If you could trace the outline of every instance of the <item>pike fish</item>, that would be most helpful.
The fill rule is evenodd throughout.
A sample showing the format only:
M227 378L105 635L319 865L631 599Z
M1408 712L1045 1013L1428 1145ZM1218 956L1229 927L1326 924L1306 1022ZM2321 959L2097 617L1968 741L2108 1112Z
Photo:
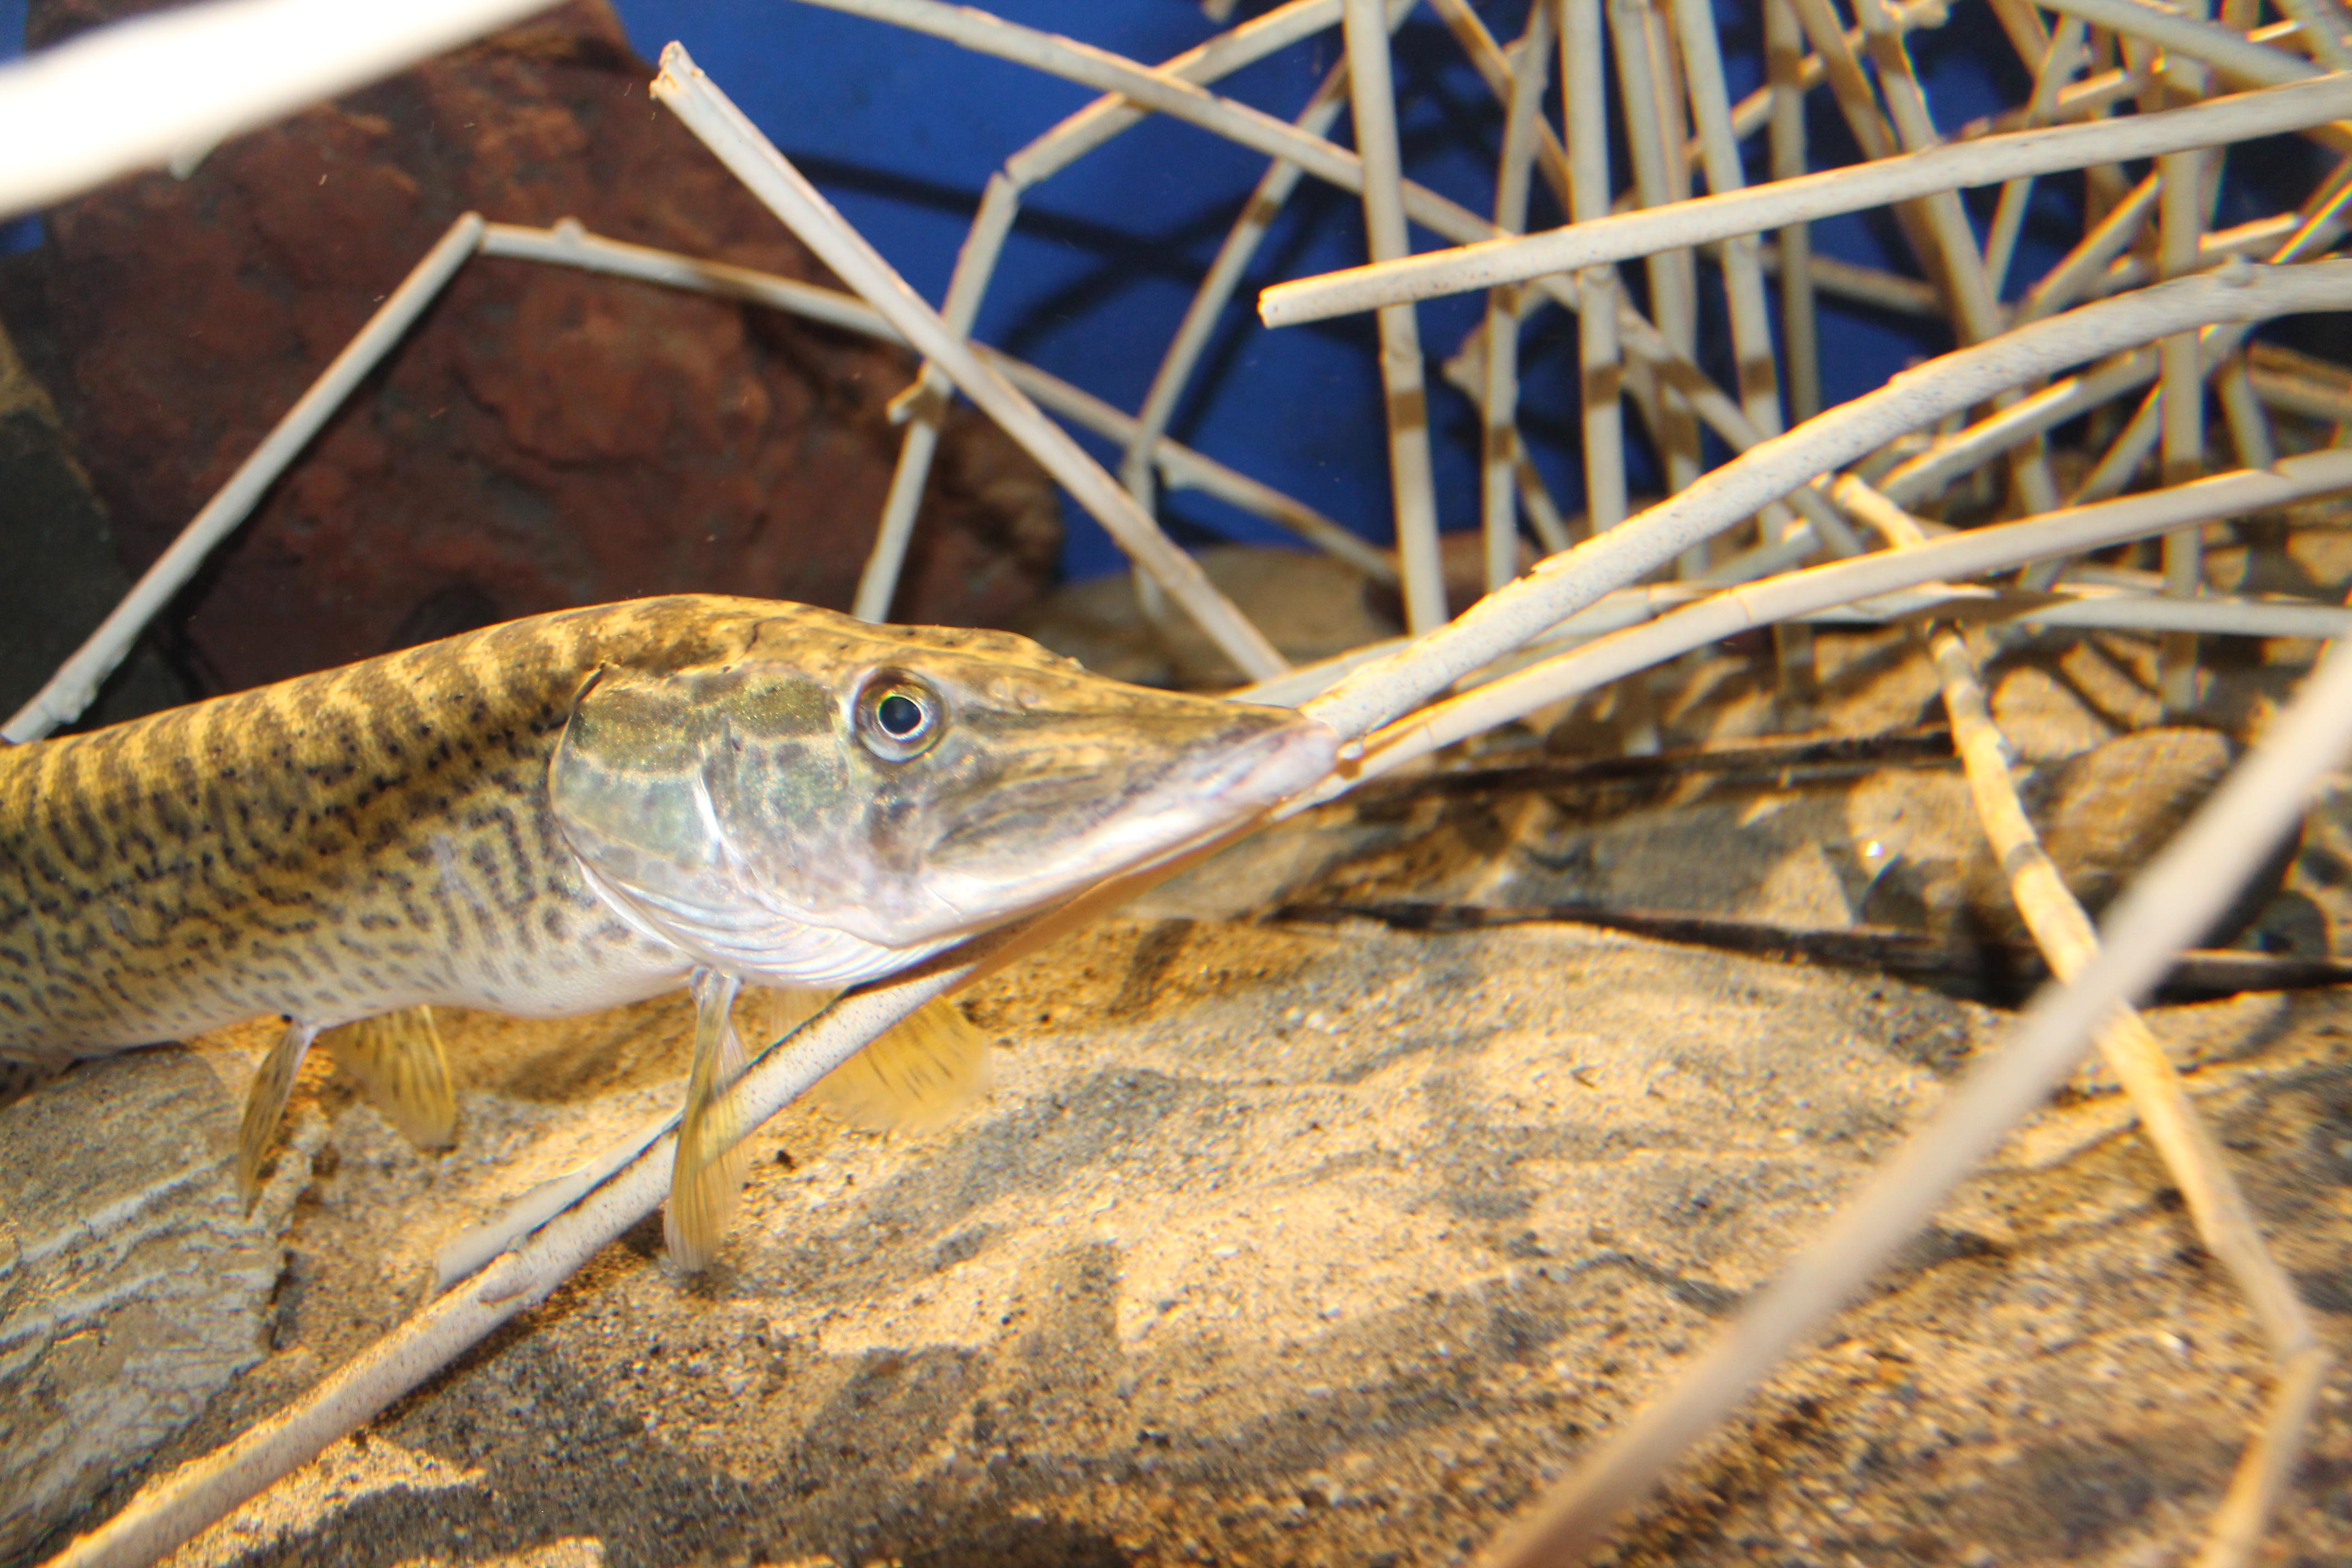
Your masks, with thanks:
M698 1008L667 1228L682 1262L698 1267L714 1249L734 1184L722 1099L742 1061L732 1014L742 986L842 987L887 974L1242 821L1327 773L1339 745L1331 729L1294 711L1140 689L1108 680L1009 633L877 626L784 602L685 595L543 615L100 730L0 751L0 1061L53 1066L275 1014L286 1022L250 1089L241 1133L241 1174L251 1191L305 1050L331 1030L418 1136L445 1135L453 1100L427 1008L445 1005L544 1018L601 1009L688 985Z

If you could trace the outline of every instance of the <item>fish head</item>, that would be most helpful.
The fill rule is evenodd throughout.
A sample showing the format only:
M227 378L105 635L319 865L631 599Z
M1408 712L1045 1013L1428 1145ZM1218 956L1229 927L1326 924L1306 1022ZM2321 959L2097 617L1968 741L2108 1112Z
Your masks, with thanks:
M992 631L874 626L824 612L782 608L751 626L739 652L681 670L606 668L578 697L551 766L551 805L592 884L627 916L704 962L748 978L845 984L890 971L1212 836L1317 781L1333 765L1338 735L1297 711L1139 688L1101 678L1024 638Z

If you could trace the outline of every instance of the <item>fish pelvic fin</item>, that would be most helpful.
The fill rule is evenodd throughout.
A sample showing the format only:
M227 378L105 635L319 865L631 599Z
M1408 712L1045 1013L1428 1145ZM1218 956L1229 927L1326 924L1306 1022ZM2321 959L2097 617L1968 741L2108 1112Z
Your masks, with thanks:
M744 1049L730 1016L740 982L709 970L696 970L690 984L697 1006L696 1039L676 1147L671 1190L665 1217L665 1238L673 1259L688 1272L699 1272L714 1261L740 1194L749 1163L739 1144L744 1131L740 1113L729 1091L745 1068Z
M950 1000L940 997L924 1005L824 1077L810 1091L818 1105L835 1119L866 1131L928 1132L945 1127L986 1098L994 1082L992 1044Z
M290 1020L259 1065L249 1086L240 1124L237 1184L245 1212L249 1215L261 1189L261 1174L302 1060L318 1032L315 1026Z
M324 1031L319 1039L360 1082L370 1099L415 1147L426 1150L446 1150L455 1141L457 1106L446 1055L430 1008L420 1005Z

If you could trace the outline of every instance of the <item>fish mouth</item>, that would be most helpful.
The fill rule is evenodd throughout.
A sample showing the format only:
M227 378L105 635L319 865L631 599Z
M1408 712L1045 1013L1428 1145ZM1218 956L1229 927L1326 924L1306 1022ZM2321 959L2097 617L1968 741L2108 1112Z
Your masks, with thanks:
M1109 878L1158 863L1198 846L1319 781L1334 766L1341 739L1327 723L1292 713L1255 734L1214 747L1139 782L1127 797L1088 820L1056 819L1055 807L1066 790L1099 776L1073 769L1042 774L1003 789L988 813L956 823L931 846L933 897L962 918L967 932L1035 911Z

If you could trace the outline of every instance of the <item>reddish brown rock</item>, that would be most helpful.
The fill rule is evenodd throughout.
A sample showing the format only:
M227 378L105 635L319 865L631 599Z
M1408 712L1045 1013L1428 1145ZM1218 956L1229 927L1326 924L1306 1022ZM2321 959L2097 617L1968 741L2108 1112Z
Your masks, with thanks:
M872 536L898 445L882 406L912 374L906 354L745 307L547 266L477 258L279 485L182 609L187 646L206 685L234 689L517 615L664 591L725 590L846 607ZM645 91L651 75L605 5L582 4L218 148L185 183L160 174L130 178L55 210L38 270L55 389L134 572L154 557L460 213L541 226L575 216L593 232L803 278L824 277L805 253ZM1050 483L968 409L950 427L896 613L905 619L993 625L1021 610L1051 579L1061 530ZM136 5L64 0L32 7L37 44Z

